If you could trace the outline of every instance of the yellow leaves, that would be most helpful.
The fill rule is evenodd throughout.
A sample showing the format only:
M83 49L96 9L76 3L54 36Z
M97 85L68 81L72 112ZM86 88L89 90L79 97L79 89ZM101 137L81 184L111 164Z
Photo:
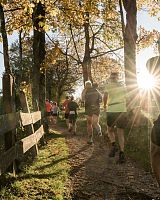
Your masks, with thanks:
M137 51L141 50L141 49L149 47L149 46L154 44L155 40L156 42L160 34L159 32L155 30L149 31L145 30L144 28L140 26L139 31L139 37L137 41L138 45L137 46Z
M47 24L45 24L43 28L43 29L45 32L49 31L50 26Z
M39 24L38 22L39 27L44 27L45 26L45 22L40 21Z
M140 11L140 9L144 9L150 14L148 15L154 16L158 16L156 17L160 18L160 8L159 10L160 6L160 1L158 0L144 0L146 1L142 0L138 0L140 1L137 1L137 7Z
M0 3L5 4L7 4L7 0L0 0Z
M26 81L24 81L20 83L20 91L24 91L22 92L27 93L29 91L30 85L27 85Z
M35 5L32 3L28 5L24 8L24 12L28 14L32 14L33 13L33 9Z
M37 3L41 2L43 4L46 2L43 0L34 0L35 3Z
M35 6L35 4L34 3L30 3L29 7L34 8Z
M54 9L50 11L50 14L52 17L57 15L58 14L58 10L56 9Z

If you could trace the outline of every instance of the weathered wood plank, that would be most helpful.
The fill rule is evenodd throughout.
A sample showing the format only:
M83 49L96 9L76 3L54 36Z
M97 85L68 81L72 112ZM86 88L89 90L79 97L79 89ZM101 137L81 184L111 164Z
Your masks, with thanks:
M44 134L43 124L42 126L41 124L41 127L35 132L36 138L37 144L38 142Z
M36 111L38 112L31 113L32 117L32 122L33 124L40 120L41 118L41 112L40 111Z
M20 125L20 116L19 112L15 113L11 113L3 115L0 115L0 135L2 135L7 132L13 130L18 126Z
M26 126L27 125L32 124L32 118L30 113L24 113L20 112L20 115L22 126Z
M6 170L16 158L16 146L11 147L9 150L8 150L2 154L0 156L0 175L4 173Z
M30 135L19 141L21 147L21 151L23 154L29 150L30 148L36 144L36 141L35 134L31 134L33 135Z
M35 133L26 137L19 141L20 147L21 148L20 152L23 153L27 152L32 146L36 145L42 136L43 136L44 133L43 124Z

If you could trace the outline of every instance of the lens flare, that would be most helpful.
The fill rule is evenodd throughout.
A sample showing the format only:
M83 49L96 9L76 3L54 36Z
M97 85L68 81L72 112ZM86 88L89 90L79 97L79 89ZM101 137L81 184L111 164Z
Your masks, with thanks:
M154 83L156 82L154 77L152 75L145 73L147 74L144 74L138 77L138 82L139 88L146 90L150 90L154 88L156 84Z

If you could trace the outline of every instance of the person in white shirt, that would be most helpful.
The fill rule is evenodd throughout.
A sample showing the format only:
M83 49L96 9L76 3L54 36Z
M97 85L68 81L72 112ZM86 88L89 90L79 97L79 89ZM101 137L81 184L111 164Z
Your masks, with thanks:
M119 73L117 72L115 73L111 73L109 82L106 86L103 99L104 103L104 108L107 113L107 115L108 135L112 146L109 153L109 157L114 157L116 153L118 150L118 148L116 144L116 134L117 132L119 147L120 151L119 154L119 158L118 163L124 163L125 161L124 148L124 140L125 142L124 135L124 129L126 125L126 114L127 110L126 103L126 91L125 86L118 82Z

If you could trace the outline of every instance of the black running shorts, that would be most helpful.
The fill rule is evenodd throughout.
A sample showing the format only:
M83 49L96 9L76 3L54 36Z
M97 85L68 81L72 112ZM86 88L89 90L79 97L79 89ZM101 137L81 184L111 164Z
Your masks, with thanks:
M123 129L127 126L126 117L126 112L108 112L107 115L107 125L110 127L112 127L117 126L115 127Z

